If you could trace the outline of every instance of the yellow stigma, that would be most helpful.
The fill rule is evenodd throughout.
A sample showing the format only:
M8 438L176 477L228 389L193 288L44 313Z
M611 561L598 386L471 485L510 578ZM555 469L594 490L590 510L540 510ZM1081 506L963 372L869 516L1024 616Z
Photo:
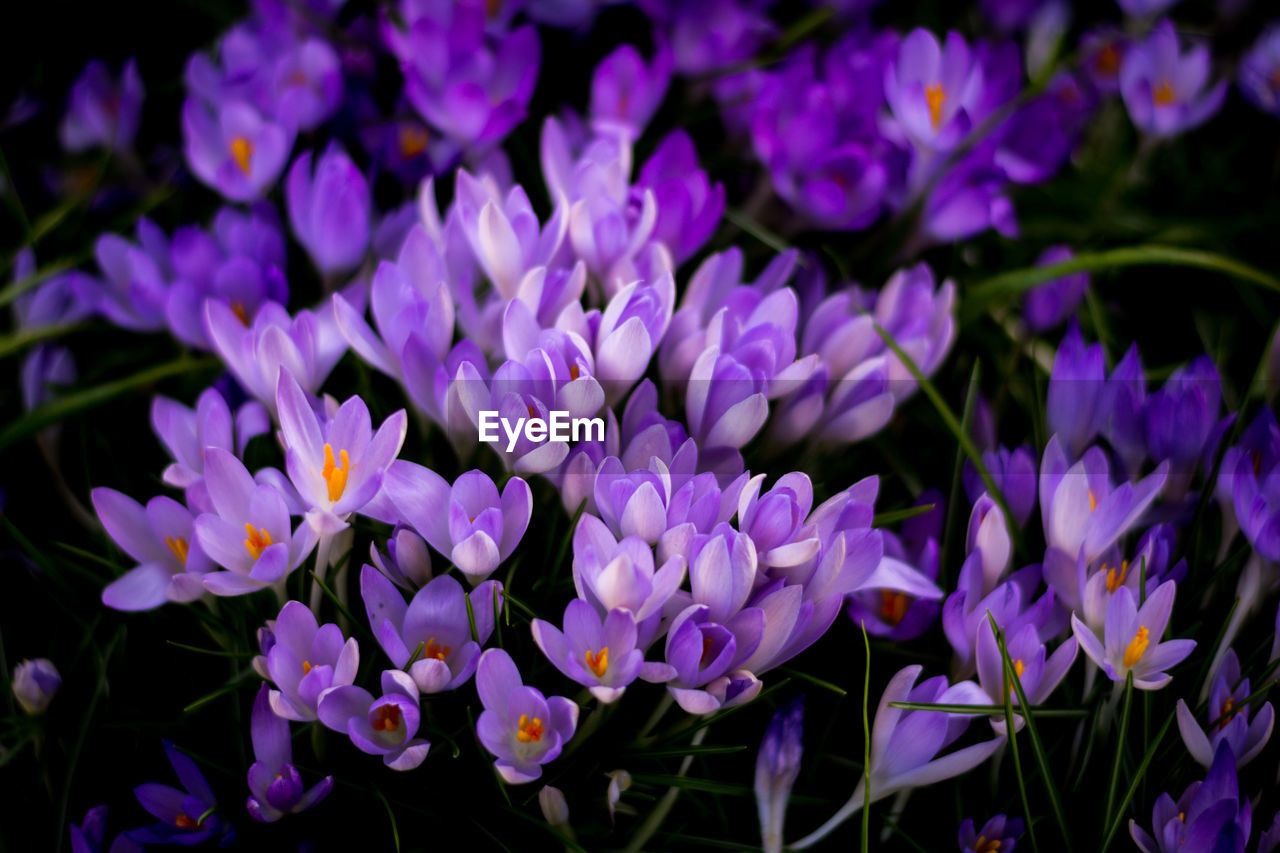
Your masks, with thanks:
M708 656L710 652L712 644L712 638L703 636L702 645L702 653L700 658L699 665L701 667L706 665L708 661Z
M393 704L387 704L379 708L372 723L372 728L376 731L394 732L399 728L401 721L401 712L399 707Z
M999 853L1002 847L1002 842L998 839L986 839L985 836L979 836L975 842L974 853Z
M254 144L244 136L234 136L230 143L230 153L242 172L247 176L251 173L251 158L254 151Z
M608 668L608 660L609 652L608 647L604 647L598 654L594 653L590 650L587 650L584 655L587 666L593 672L597 678L603 678Z
M244 303L240 301L231 301L230 308L242 325L249 326L249 321L247 309Z
M1023 659L1017 659L1012 662L1012 667L1016 677L1020 682L1020 680L1025 671L1025 665ZM1006 682L1004 685L1004 693L1007 695L1012 695L1013 685Z
M1153 89L1152 96L1153 103L1157 106L1168 106L1176 102L1176 96L1172 86L1168 79L1164 79Z
M883 620L893 626L897 626L904 616L909 604L908 596L904 593L887 590L881 590L881 602L880 613Z
M1148 629L1144 626L1140 626L1134 638L1126 649L1123 660L1123 665L1126 669L1131 668L1139 661L1145 652L1149 644L1149 634Z
M443 646L437 643L434 637L431 637L426 643L424 647L423 658L433 658L437 660L444 661L451 651L450 646Z
M519 719L518 724L518 729L516 735L518 741L522 743L536 742L540 742L544 733L544 727L540 718L535 717L531 719L527 714L522 714Z
M401 156L407 160L422 154L426 150L429 140L429 135L426 129L416 124L402 124L398 131L398 142Z
M175 538L166 536L165 541L167 545L179 562L185 564L189 551L189 546L187 540L181 537Z
M334 453L331 445L326 443L324 448L325 452L325 462L321 473L327 484L328 499L332 502L336 502L341 498L347 482L350 471L350 465L348 453L345 449L339 451L341 465L335 465Z
M1234 698L1229 696L1225 700L1222 705L1218 727L1220 729L1224 728L1236 714Z
M269 532L262 528L255 528L251 523L245 522L246 537L244 544L246 549L253 559L257 560L264 549L273 544L273 540Z
M302 671L305 676L307 674L313 669L313 665L309 661L305 660L302 663Z
M580 367L576 364L574 364L569 366L569 373L572 381L578 379L581 374Z
M1114 44L1108 43L1099 50L1094 59L1095 70L1102 75L1110 77L1118 72L1121 60L1120 52Z
M942 118L942 108L947 97L945 91L940 83L926 85L925 94L932 126L936 130L940 127Z
M1091 513L1096 510L1097 504L1097 500L1094 492L1090 489L1088 492L1090 511Z
M174 820L174 823L178 828L186 830L193 830L199 827L200 823L196 820L184 813L179 813Z
M1106 588L1109 593L1113 593L1126 582L1129 565L1129 561L1124 560L1119 569L1103 567L1106 571Z

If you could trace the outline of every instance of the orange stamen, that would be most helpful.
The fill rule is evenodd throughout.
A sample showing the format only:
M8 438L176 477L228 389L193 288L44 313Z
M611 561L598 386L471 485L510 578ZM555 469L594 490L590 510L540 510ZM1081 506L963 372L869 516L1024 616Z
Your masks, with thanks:
M1129 565L1129 561L1124 560L1118 572L1115 568L1102 567L1106 570L1106 588L1109 593L1113 593L1126 582Z
M251 159L255 146L250 140L242 136L235 136L230 143L230 153L242 172L247 176L251 173Z
M896 626L901 622L907 610L909 603L908 597L905 593L888 590L881 590L881 606L880 611L882 619L889 624Z
M174 821L176 827L186 830L193 830L199 827L199 822L184 813L178 813Z
M264 549L273 544L273 540L269 532L262 528L256 528L246 521L245 526L246 531L245 548L253 559L257 560Z
M942 109L947 97L941 84L935 83L926 86L925 94L932 126L936 130L940 127L942 120Z
M429 141L429 135L426 129L418 125L404 124L399 127L398 136L398 142L401 155L404 159L411 159L421 154L425 151Z
M325 462L321 473L327 484L327 491L329 502L336 502L341 498L346 485L350 471L350 464L348 452L344 449L339 451L341 465L335 465L334 453L331 445L326 443L324 448L325 452Z
M400 726L402 717L400 708L392 703L379 707L371 727L376 731L395 732Z
M1172 86L1168 79L1164 79L1155 87L1152 93L1152 97L1153 103L1157 106L1168 106L1176 102L1176 96Z
M423 658L433 658L442 661L450 654L451 650L450 646L443 646L437 643L433 636L426 643L424 647Z
M166 536L165 541L167 545L179 562L185 564L189 551L189 546L187 540L181 537L175 538Z
M594 673L597 678L603 678L608 668L608 661L609 651L608 647L604 647L598 654L594 653L590 650L585 651L585 658L588 668Z
M302 663L302 671L305 676L307 674L313 669L313 665L309 661L305 660Z
M1144 626L1140 626L1134 638L1126 649L1122 663L1125 668L1132 668L1142 657L1149 645L1149 630Z
M518 724L518 729L516 735L518 741L522 743L536 742L540 742L543 736L545 730L542 722L540 718L535 717L531 719L527 714L522 714L519 719Z

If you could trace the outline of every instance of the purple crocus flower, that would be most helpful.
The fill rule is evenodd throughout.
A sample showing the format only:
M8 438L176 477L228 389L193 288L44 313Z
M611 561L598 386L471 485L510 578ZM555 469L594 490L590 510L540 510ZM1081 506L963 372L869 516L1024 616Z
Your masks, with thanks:
M318 711L320 721L331 730L347 734L358 749L370 755L381 755L385 764L393 769L402 771L414 769L425 759L430 747L430 742L416 736L421 718L418 700L418 688L408 674L399 670L384 670L381 679L382 696L377 698L363 688L352 685L336 688L326 693L320 701Z
M133 331L158 331L166 327L165 311L172 274L168 240L161 229L145 217L140 217L137 227L138 243L133 243L118 235L109 233L100 236L94 246L95 258L104 278L100 281L86 278L77 280L76 285L81 291L81 298L93 305L94 309L114 324Z
M1139 352L1135 343L1110 373L1104 392L1101 429L1122 465L1122 473L1134 480L1148 454L1145 433L1145 412L1147 393L1144 373Z
M937 600L886 587L869 589L849 595L846 613L855 624L865 626L868 633L898 641L905 641L921 635L938 617L940 606ZM935 508L906 522L902 539L887 531L881 531L883 546L882 563L897 564L904 569L914 571L930 582L936 582L938 571L938 541L941 536L943 498L939 492L925 492L917 502L917 506L932 503Z
M123 611L151 610L167 602L189 603L198 599L206 592L203 582L206 575L215 570L214 563L199 544L194 533L194 516L188 508L166 496L153 497L145 507L120 492L105 487L93 489L91 496L97 514L108 534L138 564L103 590L102 601L106 606Z
M1280 25L1273 24L1264 31L1242 58L1238 73L1238 84L1244 96L1259 109L1280 118Z
M1071 460L1078 459L1097 434L1103 414L1104 393L1106 376L1103 351L1100 344L1086 346L1077 325L1072 322L1058 348L1048 384L1047 398L1046 425L1050 433L1059 435Z
M292 762L292 749L289 725L285 718L277 715L269 698L267 686L262 685L253 705L250 726L255 759L248 772L249 796L246 803L247 810L254 819L266 823L275 822L286 814L302 812L316 805L330 793L334 784L333 776L326 777L309 789L304 787L300 774Z
M275 639L274 645L266 653L266 667L277 688L269 692L270 705L273 712L284 719L306 721L317 719L316 707L328 690L353 683L359 662L359 648L354 636L344 642L341 631L336 624L318 625L316 618L306 606L295 600L286 603L275 620L272 631Z
M541 765L558 757L565 743L572 738L577 726L579 708L576 703L561 696L546 697L535 688L523 684L518 670L508 654L500 649L489 649L481 656L476 675L477 691L485 709L477 720L476 733L483 746L496 758L494 767L507 784L523 784L541 777Z
M687 133L679 128L666 136L641 169L635 187L652 190L658 215L651 235L670 249L676 263L682 263L696 253L709 239L718 225L725 209L725 189L719 182L712 185L706 173L699 168L696 151Z
M12 689L14 696L22 710L27 714L32 715L42 713L49 705L62 683L61 677L52 661L46 658L38 658L33 660L24 660L15 667L12 678Z
M1249 542L1260 556L1269 561L1280 561L1280 429L1271 410L1264 407L1245 433L1241 446L1230 448L1224 456L1220 476L1220 489L1227 489L1237 521Z
M1049 655L1034 625L1026 624L1007 637L1006 650L1014 671L1029 703L1034 707L1044 703L1066 676L1077 655L1078 645L1074 638L1068 639ZM979 684L989 698L986 704L1003 705L1007 693L1013 704L1020 704L1016 692L1006 678L1003 660L989 620L981 622L977 630L976 657ZM993 718L990 723L997 734L1006 735L1007 720ZM1014 714L1014 731L1020 731L1025 724L1025 719L1019 714Z
M203 480L204 448L217 447L241 456L251 438L267 432L270 427L269 417L264 407L253 401L246 402L233 416L222 394L214 387L202 392L193 410L160 394L153 398L151 410L152 427L175 461L165 468L162 478L167 485L185 489L188 504L197 512L213 511Z
M306 519L320 535L331 535L345 528L350 514L363 508L379 491L386 471L400 451L407 431L407 417L403 409L391 414L375 433L372 429L368 408L360 397L352 396L339 407L332 417L322 422L297 382L287 370L280 370L277 392L277 407L286 455L286 467L291 480L307 508Z
M435 472L406 460L398 460L391 465L384 480L384 491L401 515L439 553L449 558L474 584L486 578L512 553L528 526L532 511L532 497L527 483L518 477L511 477L500 496L492 480L481 471L467 471L451 486Z
M1003 447L983 452L982 458L984 466L1002 495L1018 527L1024 527L1035 507L1038 478L1036 459L1030 448L1024 445L1012 450ZM962 478L967 496L975 503L986 491L985 484L975 467L966 461Z
M91 60L71 88L66 111L59 129L59 137L64 149L78 153L94 146L124 151L132 146L139 122L144 90L135 59L131 58L122 67L118 81L114 79L106 65L98 60Z
M594 126L621 126L633 140L640 136L648 122L663 100L670 82L673 60L669 46L659 38L651 61L647 63L636 48L629 44L621 45L599 62L592 75L590 108L589 113Z
M1151 18L1164 12L1179 0L1117 0L1117 5L1129 16L1133 18Z
M1175 371L1160 389L1147 399L1144 411L1145 429L1148 450L1152 459L1169 461L1171 469L1165 492L1169 500L1178 500L1185 496L1202 457L1207 452L1211 457L1217 437L1213 435L1217 426L1221 403L1221 381L1213 361L1207 356L1201 356Z
M304 522L294 530L290 522L290 510L285 498L273 484L255 482L239 459L224 449L211 447L205 450L205 480L214 511L196 517L194 524L195 540L204 552L224 569L203 576L205 587L216 595L233 596L257 591L283 579L307 557L316 544L317 535L312 525Z
M1134 597L1149 596L1165 580L1181 581L1186 569L1186 561L1182 560L1170 568L1170 556L1176 545L1176 534L1171 526L1162 524L1148 529L1139 541L1130 558L1124 559L1118 546L1110 547L1098 560L1098 568L1089 575L1083 561L1078 561L1075 585L1082 592L1079 606L1072 605L1087 626L1097 634L1104 632L1106 615L1111 596L1121 587L1127 587ZM1140 589L1140 578L1145 574L1146 590ZM1075 602L1074 591L1062 597ZM1080 585L1084 573L1088 578Z
M563 619L563 632L550 623L536 618L531 626L535 642L551 663L565 675L585 687L602 703L610 703L620 698L628 685L640 675L644 657L643 650L636 647L637 626L629 611L619 609L611 610L603 619L589 603L575 598L566 607Z
M1010 819L1002 814L990 818L979 830L975 830L975 822L971 819L966 819L959 827L958 842L961 853L1013 853L1016 847L1016 841L1024 833L1024 825L1021 819Z
M401 589L412 591L419 589L432 579L430 552L425 541L415 530L398 524L386 541L385 553L379 550L376 541L370 543L370 558L377 571Z
M312 37L299 42L276 60L272 75L272 94L275 115L282 125L304 132L316 128L336 112L341 105L344 91L343 78L339 57L332 47L322 39Z
M1234 851L1242 853L1251 830L1251 808L1249 800L1239 792L1235 762L1230 747L1220 742L1205 780L1191 783L1176 802L1167 792L1161 794L1152 810L1152 836L1131 819L1129 825L1131 837L1142 853L1180 853L1184 851Z
M493 631L495 604L502 586L494 580L480 584L470 594L470 612L474 614L475 637L471 633L466 592L458 582L448 575L436 577L419 589L408 606L391 582L367 564L361 572L361 591L370 625L384 651L396 666L407 671L418 690L425 694L453 690L465 683L475 671L482 647Z
M754 789L757 803L764 853L782 853L785 812L791 790L799 774L803 747L802 738L805 697L801 696L784 706L775 713L766 731L757 756Z
M145 848L133 841L125 834L118 835L108 847L105 837L108 808L105 804L88 809L80 825L71 824L69 830L72 853L142 853Z
M1113 95L1118 93L1120 88L1119 77L1124 58L1131 46L1131 39L1114 26L1091 29L1082 36L1079 49L1082 57L1082 65L1089 81L1103 95Z
M647 0L640 4L652 18L667 25L677 72L687 75L701 75L718 71L748 60L757 54L759 47L777 32L765 11L768 4L759 0L710 0L695 7L677 0Z
M766 613L759 607L734 607L723 623L712 620L713 607L696 602L681 610L672 621L667 633L665 652L667 689L686 713L702 715L750 701L761 691L762 683L744 666L760 646L765 634ZM727 597L716 594L714 600L715 610L725 614Z
M1176 714L1180 733L1192 757L1203 766L1210 767L1219 744L1227 742L1238 767L1242 767L1255 758L1268 742L1274 723L1274 709L1270 702L1264 703L1251 718L1251 705L1245 700L1251 696L1249 678L1242 678L1238 660L1233 650L1228 650L1214 679L1209 701L1207 730L1201 726L1184 700L1178 699Z
M349 271L361 262L369 242L371 201L368 185L364 177L337 142L331 143L312 168L312 152L304 152L294 162L287 177L286 190L289 218L295 235L307 250L319 270L327 275Z
M1087 272L1078 272L1041 284L1027 292L1024 301L1024 321L1033 332L1042 333L1056 326L1072 315L1088 287L1089 279ZM1036 266L1049 266L1070 260L1074 255L1070 248L1057 244L1045 250L1036 261Z
M1210 56L1207 46L1195 45L1184 54L1181 50L1177 34L1169 20L1164 18L1144 40L1134 45L1126 54L1120 73L1120 91L1131 119L1140 130L1156 138L1170 138L1197 127L1218 111L1225 98L1228 83L1223 79L1209 86Z
M163 745L167 757L183 787L179 789L160 783L145 783L135 788L134 793L140 805L161 822L126 833L131 840L142 845L165 844L192 846L227 835L233 829L217 814L217 802L212 789L193 760L178 750L171 741L164 740Z
M914 144L927 151L945 151L954 148L984 116L982 109L984 78L982 65L959 34L948 33L943 45L929 30L915 29L903 39L897 55L885 69L884 90L892 114L902 131Z
M247 102L233 101L215 107L196 97L189 96L183 106L182 122L186 159L196 177L231 201L245 202L261 197L274 185L284 166L293 143L291 131L265 117Z
M1176 588L1175 581L1166 581L1149 596L1139 609L1128 587L1118 588L1108 604L1104 636L1101 641L1076 615L1072 614L1072 630L1081 647L1093 662L1102 669L1111 680L1123 683L1132 672L1134 687L1143 690L1157 690L1167 685L1173 677L1164 671L1183 660L1196 648L1195 640L1172 640L1161 642L1173 605Z

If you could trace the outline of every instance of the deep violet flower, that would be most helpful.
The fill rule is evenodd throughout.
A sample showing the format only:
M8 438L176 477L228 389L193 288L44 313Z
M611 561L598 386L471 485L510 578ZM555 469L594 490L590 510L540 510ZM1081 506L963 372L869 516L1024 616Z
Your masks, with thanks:
M1178 699L1176 714L1180 733L1192 757L1203 766L1210 768L1219 744L1228 744L1239 768L1251 762L1267 744L1274 724L1274 709L1269 701L1254 710L1246 699L1251 696L1249 678L1242 679L1238 660L1233 650L1228 650L1213 681L1207 714L1208 728L1201 727L1184 699Z
M636 647L637 635L636 623L628 611L619 609L610 611L603 620L591 605L580 599L574 599L566 606L563 619L563 632L550 623L540 619L533 620L531 627L535 642L550 662L566 676L588 688L601 703L613 702L620 698L628 685L640 675L644 657L643 650Z
M778 853L782 850L785 813L791 790L799 774L803 747L802 738L805 697L801 696L784 706L775 713L766 731L758 752L754 786L764 850L768 853Z
M336 141L330 145L313 165L311 152L304 152L292 164L286 182L286 194L289 217L294 234L307 250L319 270L327 275L350 271L360 263L369 241L371 199L368 185L363 175Z
M481 656L476 676L476 687L484 708L476 724L477 735L484 747L495 756L495 769L507 784L523 784L539 778L544 764L558 757L565 743L572 738L577 726L579 707L575 702L560 696L545 697L535 688L523 685L519 671L507 653L500 649L489 649Z
M653 239L660 241L669 248L675 261L680 264L695 254L710 238L719 224L725 208L725 190L722 183L712 184L706 172L699 168L696 151L687 133L678 128L666 136L642 167L635 187L652 190L657 209L657 217L652 234Z
M204 577L217 568L195 538L193 512L166 495L154 497L144 507L124 494L101 486L91 492L91 498L97 515L110 536L138 564L103 590L102 602L115 610L135 611L152 609L170 601L184 603L195 601L205 593Z
M129 838L127 834L119 834L108 847L105 836L108 808L105 804L88 809L80 825L71 824L69 831L72 853L142 853L145 848Z
M620 125L634 138L638 138L661 103L670 82L673 60L669 46L659 39L652 58L647 62L635 47L629 44L622 44L601 60L592 74L589 114L594 125Z
M61 677L52 661L46 658L39 658L32 660L24 660L15 667L12 678L12 692L22 710L27 714L32 715L42 713L49 705L62 683Z
M335 784L333 776L326 777L309 789L304 787L300 774L292 762L292 747L288 721L273 712L267 687L263 684L255 700L250 725L255 760L248 772L248 784L251 792L246 804L247 810L254 819L263 822L274 822L289 813L298 813L313 807L326 797Z
M1081 647L1093 662L1113 681L1123 682L1131 672L1135 689L1160 690L1172 680L1172 676L1165 671L1185 659L1195 649L1196 641L1187 639L1160 642L1172 609L1176 588L1175 581L1166 581L1151 594L1139 609L1128 587L1118 588L1108 603L1104 636L1101 641L1076 615L1072 614L1072 630Z
M1016 676L1029 702L1033 707L1044 703L1066 676L1077 655L1078 643L1073 637L1063 643L1050 655L1040 639L1035 625L1025 624L1007 639L1006 650ZM978 627L976 646L976 659L979 684L989 698L988 704L1002 705L1008 692L1014 705L1020 703L1016 692L1006 676L1002 656L989 620L984 620ZM1007 720L992 718L992 728L1000 735L1006 734ZM1017 732L1025 725L1025 719L1019 714L1014 714L1014 727Z
M958 834L958 842L961 853L1013 853L1016 847L1016 841L1023 834L1024 826L1022 819L1010 819L1003 814L992 817L978 831L972 819L967 819L961 824Z
M217 812L217 804L214 792L193 760L178 750L172 742L165 740L163 746L168 759L183 788L179 789L157 782L144 783L133 790L140 805L161 822L128 832L129 839L144 845L169 844L192 846L230 834L232 829Z
M91 60L71 88L66 111L59 128L59 139L67 151L78 152L96 146L119 150L129 149L132 145L139 122L144 90L135 59L131 58L123 65L118 80L113 78L108 68L99 60Z
M348 735L355 746L367 754L383 756L384 764L393 769L403 771L414 769L425 759L430 747L430 742L416 736L421 718L418 700L418 690L409 674L399 670L384 670L381 677L382 696L377 698L363 688L352 685L339 687L325 693L319 704L319 719L328 728Z
M1243 851L1251 830L1251 808L1249 800L1239 792L1235 762L1230 747L1220 742L1208 773L1203 781L1193 782L1176 801L1168 793L1162 793L1153 808L1152 819L1153 838L1131 818L1129 826L1131 836L1142 853L1175 853L1204 850Z
M1183 54L1173 24L1166 19L1160 22L1144 40L1132 46L1126 54L1120 72L1120 91L1131 119L1140 130L1156 138L1169 138L1199 126L1221 108L1228 87L1225 79L1209 86L1210 56L1207 46L1197 44Z
M1043 332L1056 326L1071 316L1084 295L1089 283L1088 273L1082 271L1065 275L1061 278L1040 284L1028 291L1024 299L1023 317L1028 327L1034 332ZM1063 245L1050 246L1036 260L1036 266L1050 266L1070 260L1073 256L1071 249Z
M274 645L265 653L267 670L276 686L269 694L271 710L284 719L303 721L315 720L318 702L328 690L353 683L359 663L359 647L354 637L344 641L341 630L336 624L319 625L311 611L299 601L288 601L273 623Z
M1273 24L1264 31L1242 59L1238 73L1238 85L1246 97L1258 108L1280 118L1280 25Z

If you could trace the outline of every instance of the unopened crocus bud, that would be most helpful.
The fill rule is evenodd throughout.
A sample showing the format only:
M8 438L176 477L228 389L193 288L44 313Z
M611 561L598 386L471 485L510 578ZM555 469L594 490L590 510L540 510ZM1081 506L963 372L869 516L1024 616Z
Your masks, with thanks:
M44 712L63 681L54 665L49 659L39 658L34 660L25 660L17 666L14 672L12 686L15 697L25 713L32 715Z
M622 794L631 787L632 779L631 774L625 770L616 770L607 774L610 780L607 791L606 800L611 822L615 820L616 812L633 813L631 807L620 804Z
M563 793L560 789L553 786L547 785L542 788L538 796L540 808L547 823L556 828L567 827L569 822L569 810Z
M755 781L755 790L765 853L777 853L782 850L783 825L786 807L792 787L799 773L802 749L803 697L799 697L779 710L774 716L766 732L758 754Z

